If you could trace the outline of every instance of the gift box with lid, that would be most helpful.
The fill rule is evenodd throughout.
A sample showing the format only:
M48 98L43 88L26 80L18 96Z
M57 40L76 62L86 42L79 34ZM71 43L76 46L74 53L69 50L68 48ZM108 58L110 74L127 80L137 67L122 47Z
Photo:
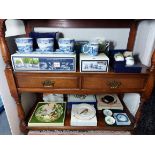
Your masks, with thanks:
M114 72L121 73L140 73L142 69L143 66L140 61L137 55L133 55L134 60L134 64L132 65L127 65L127 60L125 59L120 61L116 61L114 57L116 53L117 54L119 53L123 55L123 53L127 51L128 50L124 50L120 49L122 50L111 50L109 51L110 65L112 68Z
M76 94L72 95L74 94L70 94L68 95L67 96L67 108L70 109L71 109L73 104L77 104L86 103L93 105L94 105L95 109L97 107L97 103L96 96L94 95L80 95Z
M76 54L55 54L54 52L52 53L45 53L43 54L41 53L34 52L30 54L24 54L26 53L20 54L22 53L16 53L11 56L12 63L14 71L41 71L58 72L76 72Z
M80 72L108 72L109 62L109 58L105 55L107 54L101 53L96 56L93 56L82 53L80 53Z

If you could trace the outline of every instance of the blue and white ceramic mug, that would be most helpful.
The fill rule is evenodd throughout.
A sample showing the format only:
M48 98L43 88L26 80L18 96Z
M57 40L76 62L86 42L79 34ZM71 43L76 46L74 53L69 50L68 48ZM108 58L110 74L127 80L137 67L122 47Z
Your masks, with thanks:
M95 42L91 42L82 46L82 52L91 56L97 56L98 54L99 44Z
M28 53L33 51L33 39L31 38L26 37L28 38L15 38L15 40L18 50L18 52L23 53Z
M52 38L38 38L37 41L38 46L41 51L48 51L53 52L54 48L54 39Z
M61 38L61 40L60 38L58 42L60 51L65 53L65 52L69 53L74 52L74 46L75 40L73 39L65 38Z

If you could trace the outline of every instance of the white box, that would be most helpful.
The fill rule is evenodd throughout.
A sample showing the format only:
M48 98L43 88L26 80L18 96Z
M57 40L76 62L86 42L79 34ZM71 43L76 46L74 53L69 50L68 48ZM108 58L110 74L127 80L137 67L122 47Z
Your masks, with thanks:
M26 54L16 53L12 55L11 56L12 64L14 71L36 71L61 72L76 72L76 54L62 54L48 53L42 54L44 53L31 52L33 53Z
M131 123L130 119L129 118L126 113L114 113L113 115L116 121L116 124L119 125L130 125Z
M82 120L75 117L73 112L75 108L76 109L78 105L78 104L75 105L74 103L72 106L71 117L71 118L70 122L71 126L97 126L97 117L96 116L91 119L87 120Z
M85 53L80 53L80 72L108 72L109 62L109 58L105 55L107 54L101 53L100 54L96 56L92 56L84 54Z
M71 94L68 94L67 97L68 97L67 104L67 108L71 109L73 104L87 103L93 105L94 105L95 108L97 108L97 103L96 105L97 101L95 95L83 95L73 94L75 95Z
M117 94L104 94L100 95L96 95L97 101L97 108L98 110L109 109L114 109L123 110L123 106ZM108 96L106 95L111 96L114 98L114 102L110 103L106 103L101 99L104 98L106 96Z

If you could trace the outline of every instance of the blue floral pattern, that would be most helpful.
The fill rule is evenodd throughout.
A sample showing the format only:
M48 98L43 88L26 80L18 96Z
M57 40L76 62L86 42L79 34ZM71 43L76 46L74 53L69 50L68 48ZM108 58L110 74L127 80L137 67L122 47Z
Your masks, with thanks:
M16 38L15 41L19 52L23 53L32 52L33 50L33 39L31 38Z

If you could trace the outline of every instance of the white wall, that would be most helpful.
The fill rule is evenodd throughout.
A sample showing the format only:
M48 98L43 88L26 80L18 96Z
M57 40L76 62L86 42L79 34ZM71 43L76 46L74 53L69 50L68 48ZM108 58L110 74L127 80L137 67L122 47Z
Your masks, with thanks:
M135 43L134 49L134 53L139 54L140 59L143 64L147 66L150 66L151 64L151 58L153 51L155 48L155 20L146 20L144 21L143 21L139 24L137 33Z
M3 102L7 117L10 126L11 132L14 135L24 134L20 131L19 126L19 120L17 111L16 104L10 93L9 87L8 86L6 77L4 72L5 68L5 65L3 59L2 60L1 49L0 52L0 73L1 77L0 82L0 94ZM22 96L22 103L25 113L27 113L33 105L34 101L35 101L36 97L34 94L28 93L23 93Z
M60 32L65 35L64 36L64 37L71 38L73 38L77 40L92 40L96 38L102 38L104 40L109 40L113 42L114 42L115 48L116 49L126 49L129 35L129 30L131 29L125 28L111 28L113 29L105 28L36 28L33 30L40 32Z
M15 135L24 134L20 131L19 126L19 120L17 111L16 104L10 93L6 78L4 71L5 67L5 66L4 62L2 58L1 49L0 50L0 76L1 74L0 83L0 93L2 98L6 113L10 127L12 135L13 134L17 134ZM28 93L23 93L22 96L22 103L25 113L27 113L31 107L32 107L35 100L36 100L36 96L34 94ZM12 22L14 23L14 21L9 19L8 26L9 31L7 31L7 35L10 36L12 36L12 34L17 35L23 34L25 29L20 21L19 22L19 30L15 31L14 31ZM18 19L15 23L16 23L15 26L18 26ZM9 25L11 26L11 30L10 32Z

